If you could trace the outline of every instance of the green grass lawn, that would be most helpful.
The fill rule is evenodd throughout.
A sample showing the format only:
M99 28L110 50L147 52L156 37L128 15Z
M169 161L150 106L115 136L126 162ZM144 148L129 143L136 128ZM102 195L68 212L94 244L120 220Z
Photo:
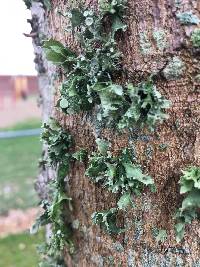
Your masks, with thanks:
M41 145L39 140L39 136L21 137L9 139L0 139L0 214L7 212L10 209L23 209L37 205L38 200L37 195L34 189L34 182L37 175L38 171L37 163L41 153ZM40 122L37 120L32 120L21 123L9 128L9 130L15 130L36 128L40 128Z
M12 126L1 129L0 127L0 130L4 131L5 130L20 130L29 129L40 128L41 126L41 122L37 119L28 119L30 120L23 121L16 124Z
M38 266L39 257L36 248L36 244L44 242L44 236L43 232L40 232L36 235L32 236L28 233L24 233L15 235L11 235L5 238L0 239L0 267L34 267Z

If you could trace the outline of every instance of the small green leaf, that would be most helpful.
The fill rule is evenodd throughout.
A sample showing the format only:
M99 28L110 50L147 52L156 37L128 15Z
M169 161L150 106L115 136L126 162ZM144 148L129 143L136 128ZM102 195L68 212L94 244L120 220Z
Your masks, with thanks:
M117 203L118 208L122 210L126 210L126 209L129 205L134 206L133 202L132 201L130 193L127 193L123 194Z
M85 18L81 12L78 8L75 8L71 10L71 19L70 17L73 29L75 27L76 27L80 26L82 22L83 23L85 19Z
M127 29L127 25L123 23L120 17L116 16L113 17L112 26L112 36L114 37L116 32L120 30L125 31Z
M96 140L96 144L97 142L99 152L103 155L106 155L108 150L110 146L110 143L109 142L99 138L97 138Z
M108 88L109 91L116 94L117 95L122 96L123 94L123 87L120 85L115 84L111 84Z
M101 226L104 230L110 234L119 234L125 232L126 229L121 228L116 225L116 221L117 209L115 208L111 208L111 209L106 211L96 212L92 214L92 220L94 224L97 224Z
M84 162L87 158L87 151L84 149L80 149L80 150L76 152L73 154L73 158L81 162Z
M185 210L192 207L200 208L200 190L195 189L191 191L184 200L183 200L181 209L184 210Z
M164 242L167 238L167 231L165 230L159 230L159 232L157 236L156 237L156 241L159 242Z
M43 0L44 5L49 11L51 8L51 4L50 0Z
M40 227L46 225L50 223L50 218L47 210L45 210L43 214L38 217L35 222L32 226L30 230L30 234L35 234L39 231Z
M67 154L66 157L67 161L66 159L65 162L60 164L57 171L57 181L60 182L61 180L61 183L68 174L69 172L69 167L70 159L69 161Z
M122 165L124 165L126 172L126 174L128 178L132 178L137 180L146 185L146 186L151 185L155 184L154 183L153 179L150 177L152 176L144 175L142 172L141 168L137 166L135 166L131 163L125 163Z
M176 240L178 243L181 242L182 238L183 239L185 232L185 223L178 223L175 225L176 239Z

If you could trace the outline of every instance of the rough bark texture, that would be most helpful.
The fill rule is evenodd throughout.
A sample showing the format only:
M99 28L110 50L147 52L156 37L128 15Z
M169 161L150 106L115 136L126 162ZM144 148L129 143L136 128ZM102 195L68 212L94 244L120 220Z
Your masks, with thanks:
M76 250L75 254L71 257L66 253L66 261L69 266L142 266L146 267L159 266L186 266L195 267L200 266L200 234L199 225L196 220L187 230L185 241L178 245L175 241L173 228L174 224L173 216L181 201L178 182L182 169L190 164L199 166L200 162L199 145L199 94L200 84L194 77L200 73L200 53L192 48L188 38L194 26L182 26L176 16L177 12L188 10L192 10L195 14L200 15L200 1L181 0L182 6L177 6L173 0L128 0L127 19L128 31L119 37L119 49L123 52L124 58L123 66L128 70L128 78L134 83L141 81L153 73L157 73L164 69L173 56L179 56L185 64L185 70L179 79L171 81L167 80L161 75L155 80L158 90L168 99L172 101L172 106L168 112L170 116L168 120L157 128L156 134L148 135L148 143L145 133L141 134L134 133L132 140L126 136L118 136L106 130L99 132L95 130L94 123L92 116L82 114L75 116L65 116L58 111L52 110L52 92L51 88L52 80L52 73L56 73L54 68L44 65L45 73L39 71L41 90L42 105L44 112L44 121L53 112L65 127L69 128L71 132L75 137L76 148L86 148L93 152L95 148L95 137L100 134L112 142L113 153L117 153L119 149L125 147L127 143L134 142L142 165L146 171L154 177L157 187L157 194L146 192L136 200L136 209L129 211L126 218L119 218L119 224L123 225L125 220L130 226L130 230L124 234L116 237L110 237L97 227L92 225L91 214L96 211L114 207L116 203L115 196L100 187L95 185L84 176L85 166L81 164L75 164L72 168L68 181L68 191L73 200L74 211L71 220L79 223L79 228L74 230L74 238ZM71 34L65 32L66 20L55 11L59 9L64 12L69 11L70 6L77 6L80 1L52 0L52 11L45 15L37 2L31 12L39 19L39 32L52 37L75 49L77 48L77 44ZM155 228L167 229L169 234L165 244L158 245L153 234ZM45 185L48 181L49 174L45 171L39 178L38 187L42 195L46 193ZM162 46L164 38L159 46L152 34L160 29L165 30L166 46ZM85 5L97 10L98 4L97 0L84 1ZM159 144L168 144L167 148L163 151L159 148ZM57 89L62 80L60 77L54 84ZM39 60L42 56L42 52L36 47ZM145 34L145 42L142 41L141 33Z

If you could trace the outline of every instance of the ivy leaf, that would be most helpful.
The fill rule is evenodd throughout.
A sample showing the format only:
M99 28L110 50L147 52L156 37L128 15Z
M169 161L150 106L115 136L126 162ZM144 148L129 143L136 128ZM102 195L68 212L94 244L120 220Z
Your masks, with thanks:
M130 193L124 193L121 197L117 203L118 208L121 210L126 210L126 209L129 205L134 206L133 202L132 201Z

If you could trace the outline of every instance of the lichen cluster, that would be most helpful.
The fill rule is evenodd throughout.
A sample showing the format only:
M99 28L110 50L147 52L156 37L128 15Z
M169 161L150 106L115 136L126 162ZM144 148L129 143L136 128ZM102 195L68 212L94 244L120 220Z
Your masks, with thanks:
M200 29L198 28L194 30L191 36L191 40L194 47L199 48L200 48Z
M124 22L124 15L126 8L126 0L114 0L110 1L102 0L99 3L99 13L83 7L74 8L64 14L59 11L60 15L64 16L68 22L66 31L71 33L79 44L80 48L78 52L54 39L45 41L43 47L47 59L62 69L64 80L59 90L59 98L55 106L64 114L71 115L83 112L92 112L96 107L95 119L99 124L103 124L105 128L110 128L117 133L130 132L134 129L143 130L154 130L157 124L168 118L165 110L170 107L170 102L163 97L156 87L153 76L139 83L133 84L134 77L122 83L118 80L124 80L124 70L121 65L121 54L117 47L116 35L120 36L128 28ZM74 151L73 136L53 119L49 124L45 124L42 139L48 146L48 163L56 169L57 176L54 182L53 197L43 203L44 213L37 221L34 229L51 222L53 231L51 241L48 247L49 251L61 251L66 244L72 252L73 246L71 239L71 228L77 229L72 221L68 223L69 228L67 230L63 215L64 208L70 212L72 208L70 197L66 196L65 179L69 172L71 163L75 161L87 163L86 175L96 184L103 187L118 197L116 207L101 211L96 211L92 216L93 223L98 225L109 234L120 234L128 229L124 227L119 227L116 222L119 210L126 216L126 212L129 207L134 208L134 198L142 193L144 188L148 187L155 193L155 185L152 177L145 173L144 169L137 161L134 153L130 147L123 148L116 157L111 153L112 144L102 138L96 138L97 148L89 157L83 147L80 151ZM188 186L187 196L177 214L176 232L178 241L183 238L185 224L197 217L192 213L199 205L195 198L199 181L198 170L188 169L189 175L184 174L185 178L181 178L181 193L183 193L182 189ZM168 80L174 80L179 79L185 70L185 66L180 57L174 55L161 73ZM167 45L164 30L160 29L152 34L159 50L163 51ZM141 53L146 54L150 53L151 49L146 32L140 34ZM177 17L182 24L197 24L197 18L191 14L178 14ZM159 230L157 236L157 241L165 241L167 235L165 230ZM196 48L198 44L198 29L192 33L192 42ZM149 145L145 154L151 159L153 151ZM167 145L163 143L159 148L164 151ZM188 204L190 199L193 203Z

